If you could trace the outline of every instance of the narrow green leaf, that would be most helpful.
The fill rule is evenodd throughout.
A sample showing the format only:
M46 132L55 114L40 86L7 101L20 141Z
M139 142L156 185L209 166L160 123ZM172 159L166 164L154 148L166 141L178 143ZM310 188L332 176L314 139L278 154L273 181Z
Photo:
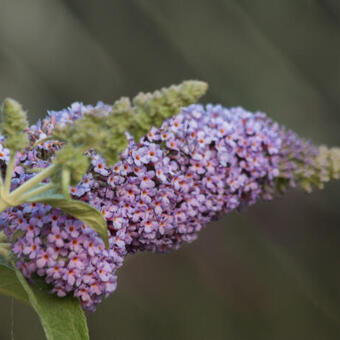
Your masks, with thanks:
M46 336L47 340L89 340L86 318L78 300L72 297L59 298L55 295L50 294L46 283L40 278L36 279L33 284L29 284L23 276L21 272L8 264L4 259L0 257L0 293L17 299L32 306L37 313L39 317Z
M105 219L99 210L84 202L76 200L69 200L65 198L62 194L58 194L51 190L44 193L38 196L35 196L29 199L28 202L33 202L44 203L62 210L68 214L85 223L91 228L96 231L103 240L107 249L109 246L107 224Z

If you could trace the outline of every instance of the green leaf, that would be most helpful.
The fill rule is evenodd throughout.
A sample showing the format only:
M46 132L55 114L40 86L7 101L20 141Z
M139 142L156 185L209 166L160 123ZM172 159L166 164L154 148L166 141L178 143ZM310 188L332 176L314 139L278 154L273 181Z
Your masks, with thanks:
M13 297L25 303L29 304L29 301L27 295L20 282L19 282L13 269L4 259L4 258L0 256L0 292L1 294Z
M49 293L45 283L39 280L33 285L28 284L28 283L20 271L16 269L15 272L19 282L21 283L27 294L30 304L38 314L46 336L47 340L84 340L89 339L88 330L86 322L86 318L78 300L72 297L60 298Z
M109 246L107 224L105 219L99 210L84 202L76 200L69 200L65 198L62 194L55 193L55 191L51 190L40 195L32 197L26 201L29 202L33 202L44 203L62 210L68 214L81 221L88 225L91 228L96 231L103 240L107 249Z
M50 294L46 283L41 279L36 279L33 284L29 284L23 276L21 272L13 267L7 264L4 259L0 257L0 293L17 299L32 306L37 313L39 317L47 339L50 340L85 340L89 339L86 318L78 300L72 297L59 298L55 295Z

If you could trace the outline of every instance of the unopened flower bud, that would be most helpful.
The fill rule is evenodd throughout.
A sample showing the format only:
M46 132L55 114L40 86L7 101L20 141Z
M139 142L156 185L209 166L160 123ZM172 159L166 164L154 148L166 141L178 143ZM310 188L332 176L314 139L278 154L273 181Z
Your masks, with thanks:
M28 126L26 113L18 102L10 98L6 98L3 104L1 116L1 134L5 137L5 141L4 146L10 150L14 152L20 151L28 146L28 139L26 130Z

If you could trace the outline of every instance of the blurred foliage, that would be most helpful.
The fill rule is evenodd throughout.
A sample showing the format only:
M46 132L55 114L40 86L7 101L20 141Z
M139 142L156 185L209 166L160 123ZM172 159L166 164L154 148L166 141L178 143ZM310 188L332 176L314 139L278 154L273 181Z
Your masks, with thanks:
M140 91L149 91L188 79L199 79L209 82L210 89L205 101L220 102L227 106L240 105L252 110L259 109L318 144L340 145L340 43L340 6L338 0L185 0L130 0L108 1L68 0L34 1L0 0L0 98L9 96L18 99L28 109L31 122L44 115L47 109L60 109L77 100L90 104L100 100L111 103L121 96L131 96ZM296 191L271 203L261 203L240 214L232 214L206 228L195 243L167 256L144 254L129 257L120 272L118 290L88 318L92 339L166 339L301 340L335 340L340 338L339 203L340 184L336 183L309 196ZM14 339L43 339L36 316L26 306L14 303ZM0 297L0 340L11 338L11 299Z

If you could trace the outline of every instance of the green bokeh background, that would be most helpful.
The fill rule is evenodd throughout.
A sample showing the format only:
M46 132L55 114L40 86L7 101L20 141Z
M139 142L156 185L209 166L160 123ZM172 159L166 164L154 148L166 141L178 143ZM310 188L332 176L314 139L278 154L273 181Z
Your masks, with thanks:
M200 79L209 82L210 90L203 102L218 102L228 106L241 105L251 110L261 109L276 120L319 144L340 145L340 0L130 0L112 1L70 0L0 0L0 98L10 96L19 100L28 109L31 122L43 116L47 109L61 109L76 100L91 103L101 100L110 103L122 95L132 96L141 90L149 91L188 79ZM275 201L259 204L241 213L234 213L206 227L196 242L169 255L141 254L129 257L119 273L118 291L98 307L97 313L88 314L91 335L94 340L164 339L299 340L340 340L340 216L339 203L340 183L332 183L324 190L308 196L296 190ZM12 330L15 340L44 339L38 320L28 307L15 302L11 308L11 299L0 297L0 340L10 340Z

